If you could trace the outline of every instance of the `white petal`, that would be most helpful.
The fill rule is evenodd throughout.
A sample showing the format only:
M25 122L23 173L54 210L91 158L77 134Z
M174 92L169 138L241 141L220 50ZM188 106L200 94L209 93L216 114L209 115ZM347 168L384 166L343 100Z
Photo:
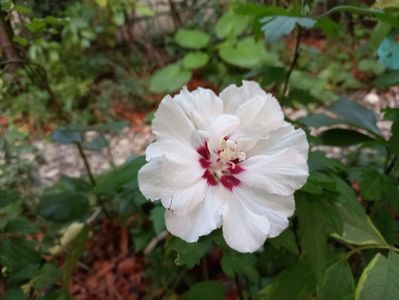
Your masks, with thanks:
M194 124L197 128L202 130L208 127L213 120L218 116L223 113L223 102L219 97L215 95L213 91L208 89L199 88L191 92L190 92L184 87L180 93L172 99L179 105Z
M257 95L264 95L266 94L263 90L259 85L259 84L253 81L243 81L242 86L238 87L235 85L230 85L221 92L219 96L223 101L224 105L224 113L229 114L234 114L240 105Z
M170 96L166 96L160 104L158 109L155 114L154 119L152 124L153 132L155 135L157 140L166 139L175 139L185 143L192 144L195 148L201 144L201 140L193 124L189 119L182 109L174 102Z
M268 193L264 190L244 186L236 191L239 197L243 198L248 209L257 214L267 217L270 224L270 230L268 237L272 238L277 236L288 227L289 223L288 218L294 213L295 207L295 203L293 195L286 196L282 196Z
M240 252L253 252L260 248L264 243L270 231L270 223L266 216L259 215L250 210L245 203L247 200L244 193L240 192L240 188L236 188L231 192L226 192L224 198L227 203L223 212L223 235L228 245L232 248Z
M269 135L268 139L263 139L259 140L255 146L247 152L247 156L249 157L257 155L270 155L287 148L293 148L296 150L306 158L308 154L309 146L307 141L305 132L301 129L296 129L291 125L285 122L284 126L274 131Z
M199 161L199 155L194 147L188 144L180 142L177 140L166 139L162 139L151 144L146 148L146 160L149 160L153 158L160 157L164 156L174 158L183 158L186 160Z
M138 180L139 188L142 194L147 198L153 201L161 199L163 197L167 197L172 195L173 191L163 178L162 179L161 171L163 163L163 158L157 158L151 160L140 169L138 173Z
M265 134L281 127L284 121L284 116L281 108L277 100L272 95L264 93L264 95L257 95L239 106L235 114L236 116L240 118L241 123L240 130L242 136L265 136Z
M199 180L198 182L184 189L180 190L176 192L170 197L165 197L161 199L163 206L167 209L178 215L185 215L187 214L199 205L200 202L204 200L205 194L208 186L205 180Z
M167 185L177 188L184 188L189 186L201 180L204 173L204 169L201 166L198 159L192 159L188 157L178 157L174 156L172 157L164 156L162 165L161 174L163 179Z
M308 176L308 168L306 158L295 150L291 148L288 148L270 155L262 155L254 156L241 163L241 165L245 171L235 176L245 184L254 187L264 189L270 193L274 193L280 195L291 195L296 190L303 186Z
M165 213L165 221L168 231L184 240L188 242L196 242L200 236L207 235L215 229L221 226L221 217L216 207L214 198L215 188L208 188L205 198L196 208L186 214L180 215L168 210Z
M224 137L228 136L238 128L240 124L239 118L233 115L224 114L217 117L210 125L207 129L208 135L208 146L210 151L216 150L219 146Z

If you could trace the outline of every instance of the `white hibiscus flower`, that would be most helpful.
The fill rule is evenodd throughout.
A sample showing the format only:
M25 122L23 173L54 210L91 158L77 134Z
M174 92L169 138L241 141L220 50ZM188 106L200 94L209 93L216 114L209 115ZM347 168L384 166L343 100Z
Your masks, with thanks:
M241 87L230 85L217 96L210 90L199 88L191 93L185 88L175 97L166 96L162 101L155 115L152 128L157 141L147 147L146 154L147 164L142 167L138 174L139 186L142 193L151 200L161 200L166 210L165 217L168 231L188 242L196 242L200 236L206 235L222 225L224 238L229 246L240 252L253 252L263 245L266 239L279 235L289 224L288 218L293 214L295 207L293 193L304 185L308 176L307 157L308 145L304 131L293 126L284 121L283 113L277 100L270 94L263 91L256 82L244 81Z

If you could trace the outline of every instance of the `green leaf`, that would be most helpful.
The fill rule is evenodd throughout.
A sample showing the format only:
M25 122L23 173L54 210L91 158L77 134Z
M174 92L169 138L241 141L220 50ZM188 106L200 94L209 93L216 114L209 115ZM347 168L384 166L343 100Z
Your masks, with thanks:
M228 277L233 278L237 275L244 275L250 280L254 282L258 281L259 275L255 266L256 261L256 257L251 254L245 254L234 252L228 252L223 255L221 262L221 266L223 271Z
M376 51L378 47L386 36L388 35L392 28L393 27L389 24L382 22L378 21L371 34L369 43L371 48Z
M219 281L203 281L195 284L191 286L187 294L187 300L202 300L206 299L213 300L223 300L225 299L224 295L225 295L223 284Z
M262 42L260 41L257 42L253 37L248 37L238 42L236 47L229 43L224 43L219 46L219 56L226 62L230 64L238 67L251 69L257 66L263 62L266 56L266 51L264 46Z
M266 300L297 300L308 299L313 293L316 287L316 278L313 270L310 264L304 261L300 261L293 266L284 270L265 287L259 292L259 299Z
M256 17L263 16L271 16L284 15L288 16L293 14L290 11L284 8L280 7L265 5L260 5L252 3L245 3L243 4L239 4L235 6L234 11L238 14L247 15L258 16Z
M61 175L59 181L59 182L65 190L69 191L82 193L86 193L92 190L92 186L84 180L81 178L76 178L63 175Z
M2 295L1 299L4 300L27 300L28 298L22 291L21 289L11 289L9 290L8 290Z
M18 36L14 36L13 38L13 42L14 42L24 47L28 45L29 45L29 40L28 40L25 38Z
M18 193L14 191L10 191L0 190L0 209L17 202L19 199L19 195Z
M30 264L35 264L40 263L42 259L40 253L34 248L35 244L34 242L15 237L5 237L0 243L0 258L3 264L11 267L18 266L22 266Z
M324 131L318 135L324 145L334 146L341 147L347 147L359 144L366 142L372 141L373 139L366 135L356 131L348 129L334 128L335 129L330 129Z
M182 62L185 69L191 70L200 68L204 66L208 63L209 59L209 55L205 53L201 52L190 52L185 55Z
M116 168L97 178L97 184L95 188L95 193L101 196L105 196L110 197L122 191L124 187L128 187L133 190L135 190L138 188L137 177L138 170L146 163L145 156L140 156Z
M84 131L84 129L78 126L71 126L63 128L58 128L52 132L52 140L57 143L60 144L66 144L64 145L80 143L83 141L82 134Z
M243 33L248 26L250 18L246 16L235 13L233 11L229 11L222 16L217 22L215 26L215 31L217 38L222 39L228 37L236 37Z
M38 231L38 227L25 217L18 217L8 222L6 226L4 228L4 232L11 233L17 233L30 234L35 233Z
M379 253L373 258L361 274L356 290L355 299L358 300L387 300L396 299L399 294L399 255L392 251L390 251L387 259Z
M399 122L399 108L387 108L382 110L384 114L384 120L388 120L392 121ZM399 73L398 74L399 76Z
M151 92L158 93L172 92L179 89L190 80L191 76L191 71L184 69L181 64L175 63L177 64L172 64L165 67L157 71L151 76L149 84L149 88Z
M35 33L42 30L46 28L46 22L44 20L36 18L34 18L30 23L26 25L26 27L30 32Z
M156 235L159 235L165 228L165 208L162 206L157 206L152 209L150 214L150 218L153 224L153 225Z
M322 300L328 300L345 299L349 300L354 298L355 288L354 280L352 272L348 263L346 260L340 260L329 267L324 275L324 279L319 291L319 295L317 299Z
M73 192L69 192L67 193L63 193L50 195L42 197L37 207L37 213L42 217L50 221L57 222L69 222L83 217L88 214L89 208L89 204L88 200L84 194Z
M32 13L32 9L26 6L22 5L15 5L14 9L16 9L14 10L20 14L24 15L28 15Z
M109 145L108 141L105 137L101 136L97 136L88 143L85 146L86 149L93 151L99 151L105 148Z
M342 26L331 19L327 17L320 17L322 18L318 18L317 21L315 25L316 28L320 28L327 36L331 38L339 36L339 35L343 30Z
M51 285L56 283L60 280L62 276L62 272L60 268L55 265L50 263L46 263L40 270L38 274L33 278L31 282L33 287L37 290L41 291L46 289L50 287Z
M393 34L391 34L384 39L379 46L377 51L379 59L379 62L384 65L387 69L398 70L399 70L399 42L397 41L397 37Z
M339 160L326 157L325 153L324 153L320 151L309 152L308 164L311 171L333 172L332 173L341 171L345 169L344 165L339 161Z
M318 283L321 284L327 264L327 239L326 228L327 221L324 216L323 206L321 204L319 199L316 200L309 197L301 197L297 202L297 213L299 221L299 229L302 252L310 262L315 273Z
M208 34L203 32L199 30L192 30L180 28L177 32L175 36L175 40L178 45L185 48L194 49L200 49L205 48L208 44L210 40L210 38Z
M65 286L69 286L71 279L72 274L75 267L80 257L84 250L86 242L89 236L89 230L87 226L84 226L77 237L74 240L70 246L70 250L67 255L63 270L64 271L63 276L64 287Z
M337 120L336 119L326 115L322 113L313 113L305 117L302 117L295 121L297 121L297 122L305 125L311 127L316 127L316 128L325 126L329 126L337 124Z
M379 76L375 79L374 84L377 86L384 87L388 87L393 86L399 84L399 71L392 71L394 72L385 73Z
M262 31L264 32L266 41L268 42L272 42L280 38L284 35L288 34L294 29L296 25L301 26L307 28L312 28L316 22L314 19L304 17L284 16L274 16L270 17L265 17L259 21L264 24L262 27Z
M180 266L185 266L190 269L199 263L202 257L210 247L210 241L206 239L201 239L197 242L193 243L188 243L174 236L168 243L167 247L176 251L177 251L177 257L175 263Z
M398 155L399 155L399 121L395 122L394 122L391 129L392 134L390 139L389 140L389 147L393 154Z
M294 254L298 256L299 252L295 237L295 236L292 231L288 228L287 228L278 236L269 240L269 241L276 249L284 248Z

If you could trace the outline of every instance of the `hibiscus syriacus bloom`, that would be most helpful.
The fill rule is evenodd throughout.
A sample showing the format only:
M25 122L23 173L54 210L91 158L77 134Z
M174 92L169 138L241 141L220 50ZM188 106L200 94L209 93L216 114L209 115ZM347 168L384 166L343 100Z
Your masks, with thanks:
M225 240L230 247L241 252L253 252L263 245L266 239L279 235L289 224L288 218L293 214L295 207L293 193L305 184L308 174L307 159L308 145L304 131L285 122L282 110L277 100L270 94L263 91L256 82L244 81L241 87L230 85L217 96L211 90L200 88L190 92L185 88L175 97L166 96L162 101L153 119L153 131L157 140L146 148L147 163L140 170L138 176L140 191L148 198L154 201L160 200L166 209L165 220L168 231L188 242L196 242L200 236L206 235L217 228L222 227Z

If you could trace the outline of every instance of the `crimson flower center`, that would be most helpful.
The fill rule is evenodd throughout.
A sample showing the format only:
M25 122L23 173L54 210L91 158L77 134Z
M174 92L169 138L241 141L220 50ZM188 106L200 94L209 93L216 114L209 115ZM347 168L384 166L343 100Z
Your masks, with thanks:
M226 188L231 191L235 187L240 185L240 180L235 175L244 171L240 163L246 159L245 153L240 151L236 142L225 137L221 142L218 149L210 151L207 142L206 142L196 150L200 155L199 162L204 171L203 177L207 182L209 186L216 186L220 183Z

